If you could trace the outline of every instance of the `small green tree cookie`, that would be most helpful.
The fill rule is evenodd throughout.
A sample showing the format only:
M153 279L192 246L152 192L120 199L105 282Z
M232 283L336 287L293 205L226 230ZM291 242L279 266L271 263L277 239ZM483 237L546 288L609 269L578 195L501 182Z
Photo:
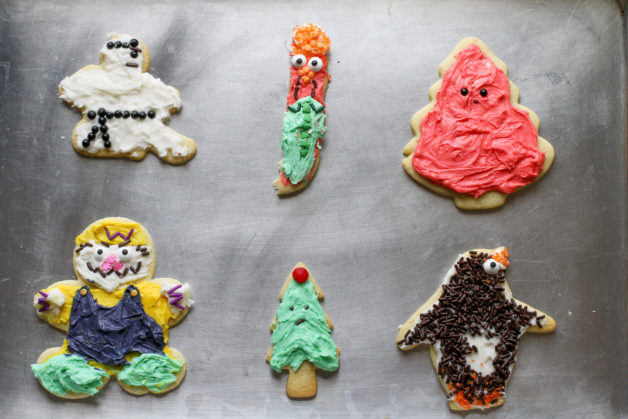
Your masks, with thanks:
M317 379L315 369L321 369L327 371L334 371L338 369L340 352L331 338L332 322L322 308L319 301L323 299L324 295L304 264L299 262L288 276L280 293L280 305L270 329L272 334L271 341L272 345L267 355L266 359L274 371L289 370L289 375L285 391L290 398L313 398L317 392Z

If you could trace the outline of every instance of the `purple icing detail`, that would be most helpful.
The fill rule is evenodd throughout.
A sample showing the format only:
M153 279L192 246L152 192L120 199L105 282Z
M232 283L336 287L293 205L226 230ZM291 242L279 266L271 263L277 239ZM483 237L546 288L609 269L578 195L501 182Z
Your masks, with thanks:
M175 305L183 298L182 294L177 294L179 295L173 295L174 299L172 300L170 304Z
M42 304L42 307L37 311L42 312L49 310L50 306L50 304L46 301L43 302L45 303L39 303Z
M46 302L46 298L45 298L42 297L38 299L38 304L44 305Z
M182 310L186 309L184 308L186 307L179 305L181 304L176 303L178 304L174 304L176 307Z
M116 232L115 234L111 235L108 230L107 227L104 227L105 230L108 238L109 240L113 240L117 237L119 236L125 241L129 240L132 235L134 231L134 228L132 228L126 236L120 232Z
M169 294L170 294L176 290L182 287L182 285L180 284L178 285L174 287L173 287L167 291L168 293Z
M48 294L40 290L40 291L37 292L45 297L48 297Z

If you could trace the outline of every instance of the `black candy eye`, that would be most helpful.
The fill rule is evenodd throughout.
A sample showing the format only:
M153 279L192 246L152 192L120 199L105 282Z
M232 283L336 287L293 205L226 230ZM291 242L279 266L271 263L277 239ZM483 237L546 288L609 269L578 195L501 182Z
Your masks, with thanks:
M127 255L128 254L128 250L127 249L123 249L121 253L124 255Z
M138 44L139 43L137 39L132 39L129 41L129 45L133 47L136 47Z
M490 264L491 267L494 268L496 267L496 262L492 261Z
M117 41L115 44L116 49L117 48L121 48L122 47L122 43L121 41Z
M103 250L102 249L98 249L97 252L97 254L102 255L103 254Z
M309 310L309 305L306 305L305 308L305 310Z
M292 307L291 305L290 310L293 311L294 309L293 305Z
M480 90L480 94L482 97L486 97L488 92L487 91L486 89L482 89Z
M113 49L114 47L114 43L112 41L108 41L106 45L108 49Z
M129 48L129 43L123 43L122 46L124 48Z
M138 56L138 55L137 51L131 51L130 56L133 58L137 58Z
M468 89L466 88L462 88L460 92L461 94L461 95L465 96L468 95Z

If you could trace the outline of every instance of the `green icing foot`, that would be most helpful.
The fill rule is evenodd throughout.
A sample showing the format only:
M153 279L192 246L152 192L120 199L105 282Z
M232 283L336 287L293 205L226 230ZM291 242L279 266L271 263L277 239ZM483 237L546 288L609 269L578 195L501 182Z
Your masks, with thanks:
M118 374L118 379L128 386L133 387L143 387L148 389L149 391L157 393L165 390L171 384L176 381L176 374L180 371L183 366L182 362L163 355L146 353L136 357L121 371Z
M53 357L42 364L32 364L31 367L35 377L39 380L46 390L56 395L63 397L69 392L79 395L82 394L94 395L99 392L99 387L103 385L103 381L108 375L104 370L90 366L87 361L77 355L69 354L61 354Z

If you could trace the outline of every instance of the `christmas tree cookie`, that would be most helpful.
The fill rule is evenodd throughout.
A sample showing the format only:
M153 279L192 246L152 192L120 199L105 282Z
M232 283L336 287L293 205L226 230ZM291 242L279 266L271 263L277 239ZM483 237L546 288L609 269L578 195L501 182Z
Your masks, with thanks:
M551 166L554 158L554 150L550 143L538 135L539 117L529 109L519 104L519 89L508 78L506 65L490 51L483 42L475 38L464 38L439 67L440 80L430 87L429 94L431 102L416 113L411 120L411 126L415 136L404 148L403 167L413 180L439 194L452 198L458 208L467 210L495 208L504 205L507 195L541 178Z
M266 357L272 369L278 372L285 370L290 371L286 387L286 392L289 397L297 399L310 398L315 396L317 392L317 382L316 369L327 371L336 371L339 366L339 358L340 352L331 338L332 322L322 308L319 301L323 299L323 293L307 268L303 263L298 263L286 280L279 296L280 305L270 328L272 334L271 339L272 345Z
M517 356L518 341L526 331L534 333L547 333L555 330L557 324L551 317L515 299L505 279L506 268L509 264L507 249L502 247L493 250L481 249L471 250L460 256L446 275L442 285L400 328L397 338L397 345L402 351L410 350L421 344L430 344L430 356L439 379L449 399L449 407L453 410L487 409L503 404L506 396L505 388L512 374Z
M161 159L171 164L182 164L193 158L196 152L196 142L163 124L171 115L182 107L180 91L149 74L150 56L146 45L138 38L122 34L115 34L100 48L100 64L86 66L62 80L59 86L60 98L81 111L83 118L74 128L72 142L74 149L80 154L91 157L122 158L141 161L150 150Z
M121 217L100 219L93 223L78 236L73 254L74 270L78 279L55 282L35 294L33 304L39 317L67 334L62 346L45 350L31 367L34 375L48 392L61 398L74 399L92 396L98 393L111 377L116 377L120 385L129 393L139 395L149 393L162 394L175 388L182 382L186 372L186 362L182 353L168 345L168 332L186 316L192 303L190 299L191 286L170 278L153 278L156 264L153 242L147 230L137 222Z
M279 196L303 190L314 176L318 167L323 137L326 131L325 122L325 105L324 101L328 83L331 77L327 72L327 54L330 48L330 40L322 29L309 23L294 28L292 41L290 89L287 101L287 107L283 122L281 147L284 153L284 158L279 164L280 175L273 184Z

